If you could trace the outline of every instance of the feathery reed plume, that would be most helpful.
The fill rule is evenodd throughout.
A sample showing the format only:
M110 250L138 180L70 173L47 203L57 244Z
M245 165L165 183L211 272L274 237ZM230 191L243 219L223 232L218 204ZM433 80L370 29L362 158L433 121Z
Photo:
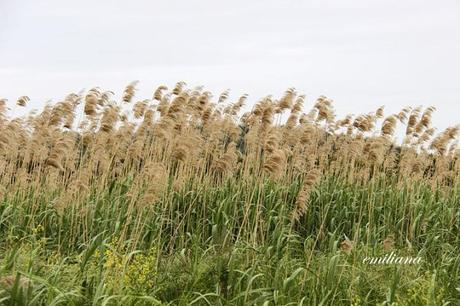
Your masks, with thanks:
M394 235L389 235L383 242L383 248L385 252L387 252L393 250L394 248L395 241L394 240Z
M75 118L75 110L78 105L79 105L82 98L80 95L74 94L73 93L66 96L64 102L62 103L63 121L63 127L69 129L71 129L73 125Z
M110 105L106 106L103 112L101 120L101 131L108 133L112 132L117 121L118 121L119 115L119 108L113 105Z
M318 132L317 127L311 124L308 124L304 126L301 132L300 141L301 144L305 145L305 144L313 142L316 138L317 132Z
M290 89L286 90L283 96L280 100L276 106L276 108L278 111L279 112L283 111L285 109L289 109L291 108L296 95L296 93L295 88L288 88Z
M385 118L382 124L381 131L381 135L387 137L393 137L393 135L394 135L397 123L397 116L393 115L389 116L390 117Z
M168 90L168 87L164 85L159 86L157 89L156 89L154 93L153 98L158 101L161 101L163 96L163 91Z
M348 239L344 239L340 244L340 250L347 254L350 254L352 252L353 248L353 243Z
M221 157L214 161L212 166L211 171L220 176L225 177L231 174L233 171L236 165L238 158L238 156L236 148L236 144L232 142L228 147L227 150Z
M364 132L370 132L375 126L375 117L371 114L364 114L366 115L361 115L356 118L353 123L353 126L357 128L359 131Z
M352 124L352 121L353 115L349 114L343 119L337 120L336 123L335 123L338 128L347 127L351 124Z
M458 149L459 142L457 138L455 141L451 143L447 151L447 155L453 157L455 156L456 152Z
M404 125L412 108L410 107L406 107L402 109L396 116L401 123Z
M428 128L421 134L416 143L416 145L422 145L430 140L431 138L434 134L436 130L435 128Z
M176 84L172 92L172 94L177 95L179 95L183 90L186 84L184 81L181 81L177 83Z
M316 119L316 122L326 121L327 123L332 122L335 116L334 113L332 106L332 100L329 99L324 96L320 96L317 100L314 106L314 107L318 112Z
M243 94L238 100L237 102L232 105L230 114L236 116L240 110L244 105L248 97L248 95L247 94Z
M298 119L298 114L293 112L294 113L291 113L286 122L286 123L285 127L287 128L287 132L289 132L289 130L294 128L295 127L297 123L299 118Z
M440 155L444 155L447 149L447 147L450 141L454 140L457 136L460 129L459 125L453 127L449 127L432 141L430 145L430 148L436 150L436 152Z
M291 213L291 221L299 221L302 216L304 215L308 208L309 201L310 195L320 178L321 172L317 169L311 169L307 174L305 178L301 189L298 194L293 211Z
M304 102L305 100L305 95L299 95L296 100L291 110L292 113L300 113L302 111Z
M171 96L170 94L166 94L164 95L163 95L160 102L157 107L157 109L161 115L162 116L164 116L167 112L169 108L169 104Z
M136 102L133 106L133 109L134 117L137 119L141 118L144 114L147 108L150 101L147 99L145 100L140 101Z
M98 101L98 105L100 106L104 106L110 103L110 98L115 94L111 91L105 91L101 93L99 98Z
M219 98L218 99L218 104L223 103L228 99L230 90L228 89L226 90L220 94Z
M421 107L416 107L410 114L409 119L407 125L406 132L406 136L409 136L413 134L415 130L415 127L417 123L420 116Z
M284 151L280 149L274 149L271 153L267 154L267 156L264 163L264 169L270 176L274 178L278 178L281 174L282 170L286 169L284 168L286 161L286 155Z
M131 101L134 96L136 91L136 87L139 82L140 81L134 80L136 81L133 81L129 84L126 87L123 93L123 98L122 96L123 101L127 103L131 102Z
M92 116L96 115L98 106L99 99L101 95L99 88L95 87L97 88L94 88L90 89L85 97L84 113L88 116Z
M69 139L64 137L65 136L61 136L56 142L55 144L51 150L48 158L46 162L47 165L58 169L62 171L64 171L64 169L61 163L62 158L66 155L65 153L70 149L71 143Z
M167 188L168 184L168 173L166 167L161 163L150 161L144 166L138 178L137 184L132 184L134 186L147 183L144 193L140 201L140 204L145 206L150 205L158 201Z
M3 121L4 117L3 116L5 115L7 108L6 104L8 100L3 98L1 99L0 100L0 119L2 119Z
M385 151L384 150L386 144L385 139L380 137L375 137L377 138L372 138L367 141L364 147L363 153L368 155L368 161L373 164L380 164L383 160Z
M430 127L432 115L436 108L432 106L430 107L429 107L424 111L420 120L415 127L414 131L415 131L416 134L420 134L424 129L428 129Z
M379 118L383 118L384 114L384 106L382 106L377 109L375 114L376 118L381 119Z
M26 105L30 100L31 99L27 96L22 96L20 97L19 97L16 104L19 106L25 107Z
M280 140L280 133L273 128L267 132L268 136L266 138L264 145L264 150L269 153L273 153L278 147Z

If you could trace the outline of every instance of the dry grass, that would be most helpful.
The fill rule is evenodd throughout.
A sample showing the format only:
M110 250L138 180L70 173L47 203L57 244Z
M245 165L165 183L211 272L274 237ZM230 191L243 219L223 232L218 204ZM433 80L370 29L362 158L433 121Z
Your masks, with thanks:
M15 213L15 221L22 226L21 234L29 232L38 224L42 224L60 252L72 252L74 246L89 245L102 230L110 228L118 239L115 248L131 251L144 248L147 240L161 242L157 247L170 255L178 251L178 246L185 247L190 231L202 231L203 241L209 233L204 220L218 219L219 228L212 228L212 236L223 245L245 241L255 247L268 243L273 228L264 217L269 206L264 189L270 186L286 186L291 191L277 195L284 205L274 204L281 217L285 216L292 232L300 234L309 227L317 236L307 260L310 266L313 250L327 240L325 229L329 211L313 205L312 198L322 198L313 194L321 184L340 184L369 190L369 198L374 197L371 190L387 187L396 192L414 192L409 198L422 196L422 185L432 192L452 196L460 181L460 152L456 144L459 127L451 127L437 134L430 122L435 108L405 108L398 113L385 115L383 107L365 114L337 119L332 100L322 96L312 103L291 87L278 99L268 95L256 103L249 112L242 113L247 95L229 103L229 90L215 97L200 87L188 88L184 81L177 83L170 92L166 86L157 87L150 99L134 101L137 82L132 82L124 90L121 101L113 101L113 92L94 88L82 94L70 94L56 105L46 105L42 111L22 118L11 117L6 114L8 101L0 99L0 194L11 207L21 207L24 214ZM214 212L203 206L211 198L201 195L189 198L197 190L215 195L219 188L228 188L228 198L219 198L223 203L234 196L242 207L218 206ZM362 241L371 239L371 229L360 232L365 212L360 209L356 227L347 227L354 241L346 240L341 245L348 255ZM400 239L415 239L411 223L400 228ZM411 222L417 222L414 207L403 211L397 210ZM17 234L13 223L3 221L2 233ZM406 130L402 143L396 143L394 138L396 129ZM369 224L373 224L374 206L369 205L367 214ZM17 100L17 106L26 106L30 99L25 95ZM101 204L106 210L104 218L97 217ZM159 224L147 226L149 218L157 220ZM457 220L452 220L447 230L454 230ZM227 236L219 232L220 225L225 227ZM184 206L176 207L177 196ZM317 221L314 216L315 212L324 218ZM233 216L221 215L222 210Z

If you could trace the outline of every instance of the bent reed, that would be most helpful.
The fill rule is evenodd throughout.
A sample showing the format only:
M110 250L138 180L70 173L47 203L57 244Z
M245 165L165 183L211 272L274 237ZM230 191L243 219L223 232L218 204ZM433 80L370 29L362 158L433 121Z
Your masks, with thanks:
M7 116L8 100L0 100L0 271L0 275L19 283L21 276L34 284L22 291L20 285L5 290L5 303L20 300L29 305L57 304L70 305L153 305L157 304L262 305L298 303L305 305L362 305L382 303L386 305L415 305L427 303L460 303L457 287L460 283L459 235L460 151L457 146L458 125L437 133L431 122L435 108L407 107L395 114L384 114L384 106L368 113L336 118L332 100L322 95L307 107L306 97L290 87L279 99L269 95L256 103L250 111L243 112L248 95L229 102L229 90L216 96L202 87L188 88L184 81L171 88L162 85L152 92L152 99L136 100L137 81L126 86L120 102L113 99L114 93L96 87L79 94L72 93L56 104L47 104L41 112L34 112L24 117ZM400 254L423 257L423 264L406 267L376 267L362 264L362 257L382 255L384 239L391 237ZM11 108L27 107L31 99L22 95ZM397 128L406 131L400 144L394 140Z

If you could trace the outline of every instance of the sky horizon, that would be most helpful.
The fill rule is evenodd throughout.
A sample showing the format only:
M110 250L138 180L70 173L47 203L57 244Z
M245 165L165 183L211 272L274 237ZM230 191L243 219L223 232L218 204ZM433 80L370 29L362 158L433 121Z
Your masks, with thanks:
M382 105L386 106L386 116L408 106L436 106L432 124L440 130L460 123L460 87L457 83L460 71L460 3L456 1L368 1L358 0L347 3L343 1L235 1L227 3L206 0L198 1L105 1L92 2L85 0L65 4L56 0L28 1L2 0L0 4L0 98L8 98L10 107L19 96L26 95L32 98L28 109L42 107L48 99L57 102L67 94L96 86L114 91L119 98L125 86L133 80L139 80L138 99L150 98L157 86L164 84L172 88L177 81L185 81L191 86L203 85L216 95L229 88L233 101L246 92L250 104L269 94L279 98L288 87L293 87L306 96L306 111L320 94L333 99L338 118L348 113L358 114L373 111Z

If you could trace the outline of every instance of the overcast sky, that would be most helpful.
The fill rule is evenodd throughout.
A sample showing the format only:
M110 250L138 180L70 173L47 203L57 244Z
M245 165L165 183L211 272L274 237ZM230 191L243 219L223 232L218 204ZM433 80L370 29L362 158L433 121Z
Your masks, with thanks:
M97 86L120 93L131 80L140 80L138 98L151 98L154 89L162 83L171 86L182 79L192 86L203 85L217 94L230 87L233 98L248 92L251 103L268 94L279 96L287 88L293 86L306 95L310 107L317 96L324 94L334 100L338 114L369 112L384 104L388 113L397 111L406 105L435 105L438 109L433 120L440 129L460 122L460 0L423 1L419 0L287 1L239 1L193 0L135 1L82 0L74 1L52 0L0 0L0 97L14 101L19 95L27 95L32 99L31 106L37 108L42 106L46 100L59 101L65 94Z

